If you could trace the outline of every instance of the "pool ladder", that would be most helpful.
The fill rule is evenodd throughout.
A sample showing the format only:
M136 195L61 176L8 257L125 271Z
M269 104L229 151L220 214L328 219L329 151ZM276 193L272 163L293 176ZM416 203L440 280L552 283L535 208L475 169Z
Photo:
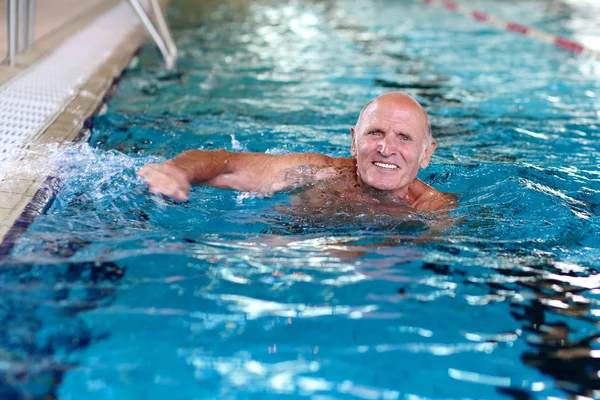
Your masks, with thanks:
M154 20L149 16L140 0L128 0L138 15L150 35L159 49L164 59L166 68L170 70L174 68L177 57L177 49L173 40L169 29L159 4L157 0L147 0L150 4L151 13L153 14Z
M9 65L15 65L16 56L24 51L33 44L34 16L35 0L7 0L7 25L8 29L7 42L7 55L6 60ZM158 0L128 0L132 6L159 49L163 57L167 69L170 70L174 68L177 56L177 50L159 4ZM153 17L152 19L141 2L150 4L150 10Z
M34 37L33 32L33 28L35 0L7 0L6 5L7 44L6 63L9 65L14 65L17 54L26 50L33 42Z

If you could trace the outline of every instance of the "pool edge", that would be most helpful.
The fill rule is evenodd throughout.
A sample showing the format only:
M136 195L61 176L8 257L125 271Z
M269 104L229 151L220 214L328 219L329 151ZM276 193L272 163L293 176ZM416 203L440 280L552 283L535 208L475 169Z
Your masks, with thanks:
M98 113L106 102L111 89L142 45L146 37L145 32L138 23L111 55L100 65L86 82L79 87L75 96L65 103L49 124L37 133L34 140L27 144L27 148L36 147L41 150L30 152L17 162L26 163L38 161L51 153L50 146L65 147L87 138L86 133L91 126L91 118ZM21 234L25 232L34 219L46 209L50 201L60 188L61 182L55 177L44 174L21 174L15 177L10 176L0 182L0 263L7 257ZM98 8L95 17L102 15L106 8ZM73 34L77 34L71 25L66 28ZM169 1L160 1L163 8L168 6ZM4 184L8 181L18 184L10 187ZM86 20L88 23L95 19L88 16ZM17 70L13 77L26 70ZM60 46L61 42L55 46Z

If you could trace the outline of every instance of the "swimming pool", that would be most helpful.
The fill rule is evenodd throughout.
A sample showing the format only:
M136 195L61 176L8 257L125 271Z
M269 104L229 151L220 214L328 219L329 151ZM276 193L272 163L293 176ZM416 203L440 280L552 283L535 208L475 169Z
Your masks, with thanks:
M188 398L262 398L270 396L383 399L408 398L548 398L576 394L598 398L598 334L600 173L598 169L600 70L596 62L414 1L295 1L205 3L175 1L170 16L181 55L177 73L161 71L156 52L148 45L140 54L140 63L126 72L105 114L95 118L90 142L56 155L64 164L55 174L64 184L45 213L36 219L2 263L2 398L53 394L63 399ZM419 177L441 190L457 193L461 205L447 217L417 212L403 218L291 207L286 193L267 198L209 188L195 188L189 202L181 205L149 194L134 173L137 167L193 148L283 152L316 151L335 156L349 155L349 130L363 104L387 90L403 90L417 98L429 110L438 147L430 165ZM593 12L551 1L526 23L569 36L591 27ZM532 9L538 2L493 2L494 12L518 16L517 6Z

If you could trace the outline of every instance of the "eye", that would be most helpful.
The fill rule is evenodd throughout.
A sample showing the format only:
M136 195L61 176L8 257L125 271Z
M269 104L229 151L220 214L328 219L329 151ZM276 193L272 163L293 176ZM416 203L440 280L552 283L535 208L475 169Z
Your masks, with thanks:
M412 139L408 136L403 134L399 134L399 139L402 141L407 142L411 140Z
M373 130L368 132L368 135L373 136L379 136L381 133L381 131L377 130Z

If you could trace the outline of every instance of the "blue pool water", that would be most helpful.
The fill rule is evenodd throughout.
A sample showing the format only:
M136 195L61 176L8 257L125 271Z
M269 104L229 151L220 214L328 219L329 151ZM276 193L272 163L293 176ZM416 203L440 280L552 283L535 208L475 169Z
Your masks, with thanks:
M123 399L169 399L298 397L375 399L528 398L600 397L599 329L600 317L600 171L598 167L600 127L600 63L413 0L292 1L173 2L169 16L181 56L176 73L162 71L156 51L148 44L140 55L140 63L125 72L105 114L95 118L90 141L56 155L63 167L53 173L64 184L45 213L38 217L2 262L0 398ZM134 171L145 163L163 160L191 148L279 153L314 151L334 156L349 156L349 130L365 102L388 90L403 90L418 99L430 113L438 147L429 166L419 177L440 190L457 193L460 205L448 215L414 212L403 217L291 206L288 193L266 198L208 188L194 188L189 202L181 204L148 193ZM497 15L568 36L596 34L592 3L540 2L473 2Z

